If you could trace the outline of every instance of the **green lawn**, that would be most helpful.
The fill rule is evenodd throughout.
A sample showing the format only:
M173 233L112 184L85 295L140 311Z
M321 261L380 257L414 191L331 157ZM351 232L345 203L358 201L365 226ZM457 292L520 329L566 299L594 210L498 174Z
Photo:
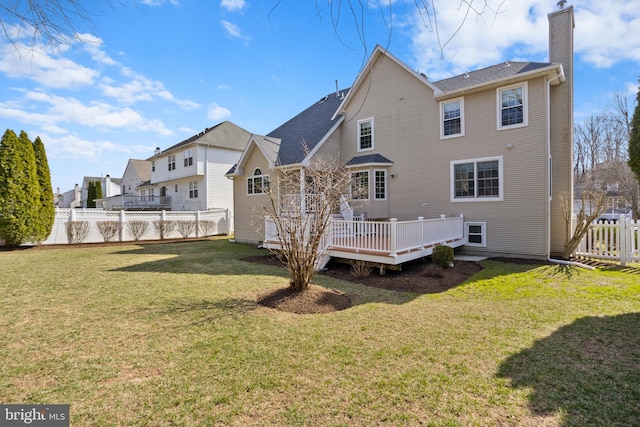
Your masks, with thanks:
M486 426L621 426L640 425L640 266L593 271L563 266L533 266L484 261L484 270L462 285L441 294L419 295L386 291L319 276L316 283L347 293L355 304L349 310L321 315L294 315L256 306L256 294L287 285L285 269L243 262L241 258L261 251L220 238L197 242L0 252L0 360L0 403L70 403L72 426L176 426L253 425L363 426L382 425Z

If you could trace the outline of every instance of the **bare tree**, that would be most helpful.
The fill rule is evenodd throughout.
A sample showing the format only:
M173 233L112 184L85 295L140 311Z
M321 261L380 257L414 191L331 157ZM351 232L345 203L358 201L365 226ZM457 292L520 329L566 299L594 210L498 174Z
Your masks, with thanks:
M32 43L38 40L46 44L56 44L67 43L70 37L81 32L82 28L91 24L91 14L85 6L86 3L79 0L0 0L0 28L9 42L15 45L17 39L24 37L22 33L27 32L31 33ZM104 2L96 2L92 7L111 5L117 0L108 0ZM12 26L16 24L19 28L19 32L15 31Z
M340 212L341 205L345 206L356 193L351 191L352 177L347 168L335 158L325 159L314 157L305 168L278 168L274 170L276 181L265 185L260 189L269 196L268 205L264 207L262 213L273 226L279 242L279 249L270 249L287 267L290 277L290 287L295 291L299 292L307 289L316 273L321 259L325 256L323 252L323 244L326 233L330 228L332 214Z
M583 191L581 194L581 204L580 208L575 215L575 228L571 227L574 219L572 216L572 208L573 202L565 192L561 193L561 199L563 215L565 220L567 233L563 253L563 258L568 259L573 254L591 225L604 211L607 205L607 197L606 193L599 191ZM587 206L589 206L589 210L587 212Z

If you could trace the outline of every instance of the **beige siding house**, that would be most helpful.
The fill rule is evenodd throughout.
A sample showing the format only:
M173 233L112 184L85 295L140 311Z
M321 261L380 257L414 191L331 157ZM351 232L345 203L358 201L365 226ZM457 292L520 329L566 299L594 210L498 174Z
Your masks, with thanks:
M527 62L506 62L436 82L416 72L383 48L377 46L350 89L330 94L266 136L253 136L238 162L227 174L234 182L235 239L242 242L266 242L261 211L268 199L253 184L271 180L274 168L283 167L301 168L314 157L337 157L351 170L353 179L369 190L353 211L354 216L375 224L389 224L388 228L366 227L367 234L382 233L396 245L405 225L413 230L425 230L429 219L455 219L455 223L441 226L457 228L440 237L440 243L451 243L467 253L501 256L545 258L562 253L566 232L561 206L561 193L565 192L572 201L573 65L573 7L549 14L549 63ZM429 254L432 243L421 241L402 246L384 246L395 263ZM377 251L373 259L366 258L367 248L359 246L352 258L386 263ZM335 242L327 247L328 255L350 258L347 253L339 251L341 244ZM309 156L301 148L304 144L311 150Z

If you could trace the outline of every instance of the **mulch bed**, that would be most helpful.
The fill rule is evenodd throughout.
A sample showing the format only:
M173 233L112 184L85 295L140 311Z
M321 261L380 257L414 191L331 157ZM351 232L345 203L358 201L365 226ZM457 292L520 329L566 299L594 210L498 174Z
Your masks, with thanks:
M332 260L321 274L354 283L400 292L409 292L421 294L440 293L457 286L468 278L483 268L476 262L456 261L453 267L444 269L434 264L429 260L421 260L404 264L401 271L387 270L385 275L380 275L377 268L372 269L368 277L357 277L352 273L350 265ZM293 292L288 288L281 288L258 297L259 304L285 311L297 313L325 313L351 307L348 297L338 292L317 286L312 286L307 290L300 293ZM247 257L242 260L276 266L283 266L281 262L272 254Z

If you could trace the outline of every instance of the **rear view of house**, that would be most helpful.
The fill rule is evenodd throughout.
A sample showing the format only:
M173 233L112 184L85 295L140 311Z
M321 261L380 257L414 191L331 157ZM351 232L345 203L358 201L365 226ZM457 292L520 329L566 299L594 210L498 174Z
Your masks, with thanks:
M435 218L458 218L460 229L450 235L463 237L464 251L471 253L537 258L545 258L562 252L567 231L562 212L562 192L572 201L573 32L574 24L573 8L569 7L549 15L549 62L506 62L435 82L416 72L378 45L350 89L328 95L266 136L253 136L236 165L228 174L234 180L236 241L265 242L265 234L256 226L262 219L257 214L267 201L260 190L266 183L274 187L274 168L303 168L315 157L338 158L350 169L354 183L361 190L357 205L351 206L353 217L379 223L390 223L389 238L397 239L395 228L399 222ZM425 244L406 249L424 255ZM365 259L362 248L358 248L358 259Z

